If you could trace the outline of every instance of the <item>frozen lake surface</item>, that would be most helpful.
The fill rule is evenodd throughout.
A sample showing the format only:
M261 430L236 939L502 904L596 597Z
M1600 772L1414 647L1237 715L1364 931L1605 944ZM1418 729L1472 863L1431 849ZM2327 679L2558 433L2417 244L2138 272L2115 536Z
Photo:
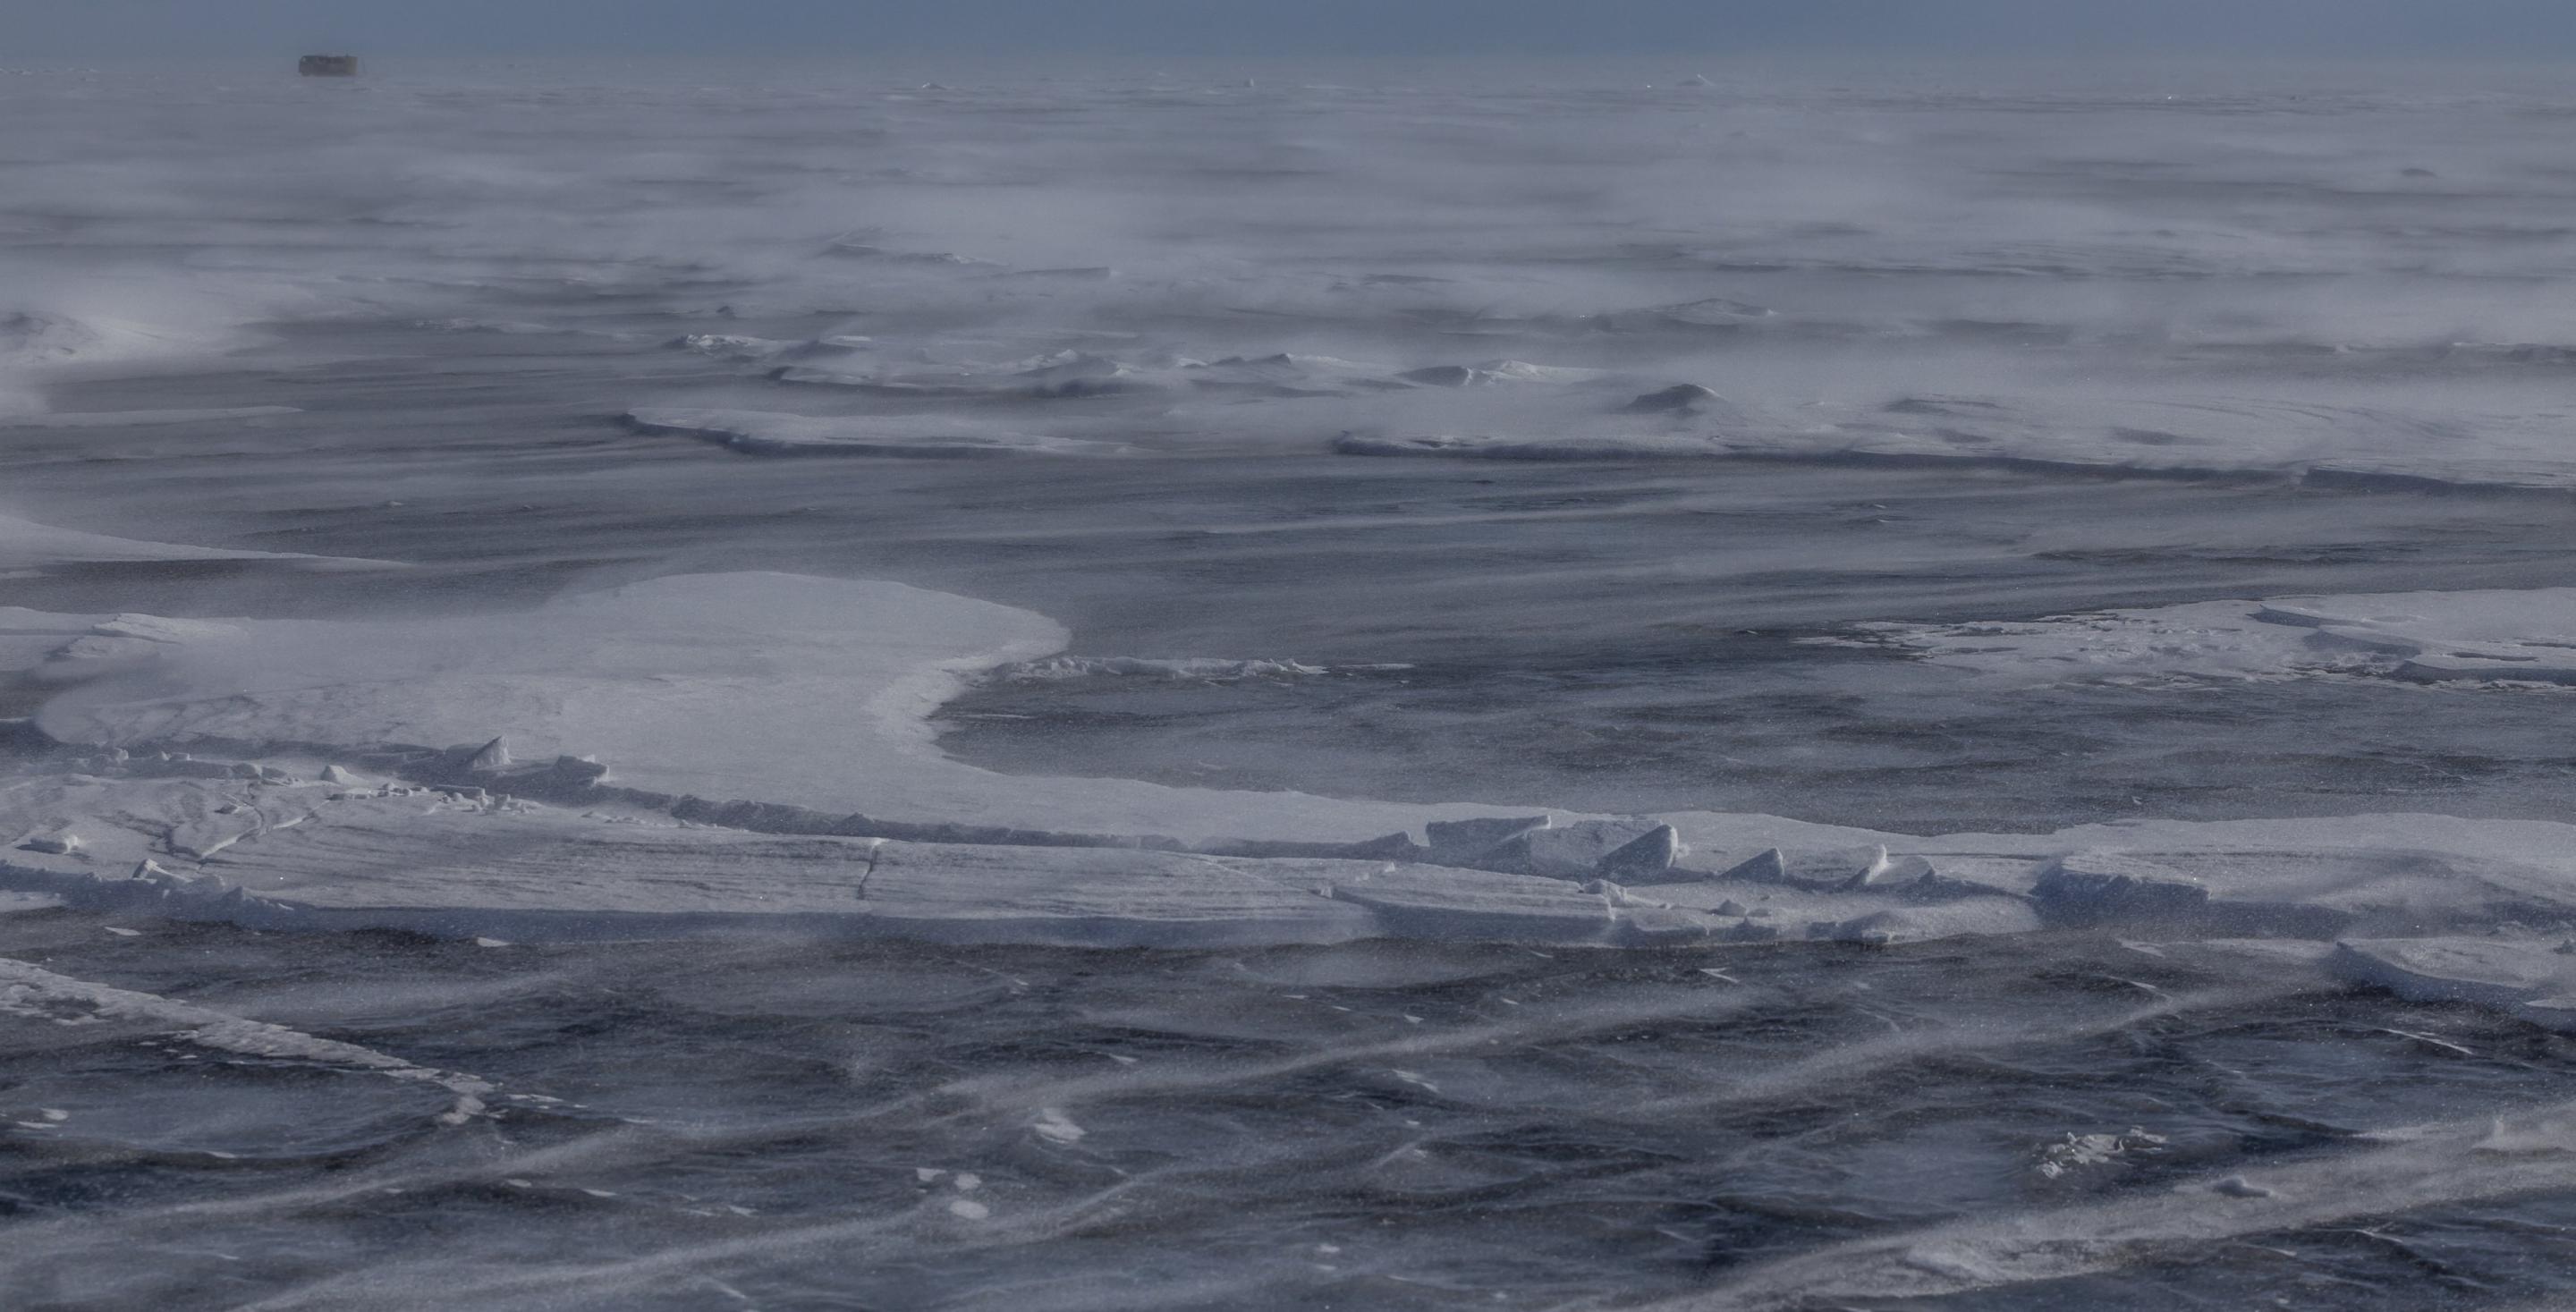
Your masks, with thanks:
M0 1123L0 1302L27 1307L2182 1307L2539 1307L2572 1290L2576 828L2567 827L2576 667L2576 230L2564 79L2505 67L1364 65L1057 67L691 62L387 65L349 83L205 64L0 69Z

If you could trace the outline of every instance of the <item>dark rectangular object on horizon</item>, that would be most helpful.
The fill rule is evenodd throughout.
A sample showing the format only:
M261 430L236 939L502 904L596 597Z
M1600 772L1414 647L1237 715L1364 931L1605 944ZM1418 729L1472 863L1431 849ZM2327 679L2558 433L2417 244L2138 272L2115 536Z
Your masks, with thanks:
M305 55L299 61L298 71L301 76L328 76L347 77L356 76L358 69L358 59L352 55Z

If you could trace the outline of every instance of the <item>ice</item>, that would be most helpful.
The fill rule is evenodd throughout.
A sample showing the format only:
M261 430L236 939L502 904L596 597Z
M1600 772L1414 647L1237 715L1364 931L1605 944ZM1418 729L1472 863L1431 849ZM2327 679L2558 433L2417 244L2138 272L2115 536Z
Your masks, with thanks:
M2125 1133L2068 1134L2063 1142L2048 1146L2035 1170L2044 1177L2057 1179L2084 1168L2118 1164L2129 1158L2161 1154L2169 1139L2134 1126ZM2245 1184L2242 1177L2231 1177L2234 1183L2249 1191L2254 1187ZM2229 1191L2234 1196L2269 1196L2261 1193Z
M1572 880L1662 873L1684 849L1670 825L1651 820L1616 821L1586 820L1564 825L1530 828L1506 838L1469 864Z
M1406 371L1396 376L1402 381L1423 386L1449 388L1490 386L1501 384L1590 382L1609 376L1608 371L1539 365L1517 360L1498 360L1475 365L1440 365Z
M1920 652L1931 661L2015 681L2256 680L2325 677L2393 678L2426 683L2576 683L2576 588L2346 595L2217 602L1993 623L1933 625L1880 624L1863 627L1875 639Z
M0 829L42 835L78 822L85 846L68 854L14 851L0 870L7 887L102 905L146 904L166 914L298 929L377 927L520 941L741 930L954 941L1164 946L1336 942L1383 936L1600 944L1767 941L1784 936L1876 943L2027 933L2047 922L2222 941L2255 931L2313 943L2472 932L2576 907L2569 828L2555 824L2402 816L2207 824L2164 822L2029 836L1882 837L1864 852L1818 845L1809 826L1794 857L1761 848L1717 873L1639 869L1652 886L1624 889L1600 859L1641 841L1656 849L1694 831L1712 852L1746 851L1748 834L1795 828L1761 816L1673 815L1662 825L1577 818L1535 829L1526 817L1438 829L1426 863L1305 853L1297 843L1266 854L1187 850L1168 838L910 825L757 804L710 810L577 776L546 786L598 795L589 810L529 806L482 787L347 789L268 766L133 759L22 779L0 792ZM543 784L552 765L476 775ZM1167 798L1181 815L1210 801L1175 789Z
M776 456L863 456L925 458L975 458L1020 456L1105 454L1119 450L1115 445L1013 431L962 420L871 417L821 418L774 412L677 409L648 409L627 412L622 418L629 428L641 434L674 434L701 438L746 454Z
M2242 1238L2301 1230L2450 1203L2491 1200L2569 1187L2576 1175L2556 1139L2570 1129L2576 1110L2557 1102L2505 1115L2418 1126L2392 1126L2362 1135L2364 1150L2183 1183L2178 1187L2135 1189L2101 1201L1995 1218L1910 1228L1889 1237L1846 1242L1721 1277L1706 1292L1653 1305L1669 1312L1703 1309L1787 1309L1827 1301L1853 1302L2002 1293L2119 1267L2153 1254L2187 1255Z
M453 1095L452 1108L437 1118L441 1124L458 1125L484 1113L496 1086L478 1077L421 1066L382 1052L228 1014L157 995L126 990L61 975L24 962L0 958L0 1012L62 1025L119 1024L168 1032L187 1045L235 1055L310 1063L436 1086Z
M2182 872L2155 863L2109 853L2089 852L2070 854L2047 863L2033 887L2032 897L2050 923L2083 927L2202 918L2209 910L2209 890Z
M1670 825L1658 825L1602 856L1594 868L1605 877L1634 879L1662 875L1688 850Z
M1055 656L996 668L985 677L995 682L1042 683L1103 677L1137 677L1177 681L1231 682L1259 678L1303 678L1328 674L1328 669L1291 660L1202 658L1162 658Z
M1684 383L1638 396L1623 408L1626 412L1646 414L1674 413L1678 412L1697 413L1710 407L1724 404L1724 397L1701 385Z
M2113 395L2029 395L2007 399L1912 395L1870 407L1843 400L1746 394L1730 385L1731 400L1691 384L1640 394L1612 414L1562 406L1534 424L1535 411L1495 415L1486 427L1420 431L1393 412L1363 416L1333 445L1343 455L1551 461L1720 460L1885 468L1977 467L2067 474L2340 488L2562 492L2576 487L2576 466L2559 451L2548 419L2518 414L2460 414L2223 397L2169 400Z

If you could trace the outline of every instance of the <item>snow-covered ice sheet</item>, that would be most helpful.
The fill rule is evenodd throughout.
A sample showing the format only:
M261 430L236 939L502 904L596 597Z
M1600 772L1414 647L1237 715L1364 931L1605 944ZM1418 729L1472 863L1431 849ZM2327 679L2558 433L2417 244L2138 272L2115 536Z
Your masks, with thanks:
M39 669L69 685L37 717L56 738L103 751L12 782L0 803L16 887L114 905L136 899L171 913L313 928L374 926L507 938L644 936L749 928L940 939L1158 945L1335 941L1383 936L1622 944L1823 938L1870 942L2124 926L2186 939L2270 934L2305 940L2422 937L2576 913L2576 830L2562 824L2402 815L2196 824L2152 820L2039 835L1904 836L1713 812L1624 820L1177 788L1110 779L1006 777L941 756L923 720L970 673L1053 651L1065 634L1029 612L898 585L754 574L676 577L565 598L531 613L432 622L200 621L24 616L58 642Z

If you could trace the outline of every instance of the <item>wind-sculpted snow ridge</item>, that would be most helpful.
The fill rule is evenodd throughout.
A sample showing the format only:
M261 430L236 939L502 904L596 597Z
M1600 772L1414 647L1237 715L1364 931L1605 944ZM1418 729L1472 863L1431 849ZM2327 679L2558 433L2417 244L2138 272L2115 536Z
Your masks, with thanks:
M158 276L105 274L66 260L61 266L0 261L0 290L11 299L0 305L0 413L22 422L48 411L43 384L65 377L145 371L179 362L213 358L261 339L246 326L276 317L288 307L306 304L305 294L255 276L196 271ZM212 412L223 417L248 417L239 410ZM182 422L142 418L133 422ZM283 408L256 407L264 414Z
M2576 927L2576 826L2405 815L2203 823L2139 821L2038 835L1915 837L1724 812L1612 817L1176 788L1120 780L997 776L938 754L923 721L963 678L1060 648L1064 631L1026 612L894 585L756 574L678 577L567 598L531 614L433 622L161 621L20 614L32 639L12 657L68 684L36 721L66 747L0 784L0 885L76 903L292 929L388 928L503 939L659 937L715 931L1134 946L1335 942L1384 936L1594 945L1739 945L1798 939L1877 944L2067 928L2178 944L2267 939L2321 962L2337 942L2350 978L2503 1006L2543 1024L2566 1018L2565 936ZM2475 938L2473 955L2405 945Z
M946 417L878 416L825 418L761 411L679 409L648 409L627 412L621 419L633 432L650 435L685 435L710 441L745 454L772 456L863 456L911 458L979 458L1105 454L1122 449L1113 444L1018 432Z
M111 563L240 561L264 563L288 568L316 570L401 568L393 562L287 553L213 548L143 541L52 526L0 513L0 573L41 572L63 566ZM1 616L11 608L0 608Z
M1897 624L1863 625L1866 639L1918 652L1927 660L1996 677L2042 683L2079 679L2131 683L2179 680L2262 680L2337 676L2389 678L2427 684L2576 684L2576 588L2302 597L2199 603L2147 610L2110 611L2016 622L1924 626Z
M496 1092L495 1085L478 1077L421 1066L378 1051L232 1015L158 995L125 990L61 975L22 961L0 958L0 1013L66 1025L117 1025L168 1034L183 1044L236 1056L312 1064L434 1086L453 1096L452 1106L436 1118L440 1124L458 1125L487 1112L487 1099Z

